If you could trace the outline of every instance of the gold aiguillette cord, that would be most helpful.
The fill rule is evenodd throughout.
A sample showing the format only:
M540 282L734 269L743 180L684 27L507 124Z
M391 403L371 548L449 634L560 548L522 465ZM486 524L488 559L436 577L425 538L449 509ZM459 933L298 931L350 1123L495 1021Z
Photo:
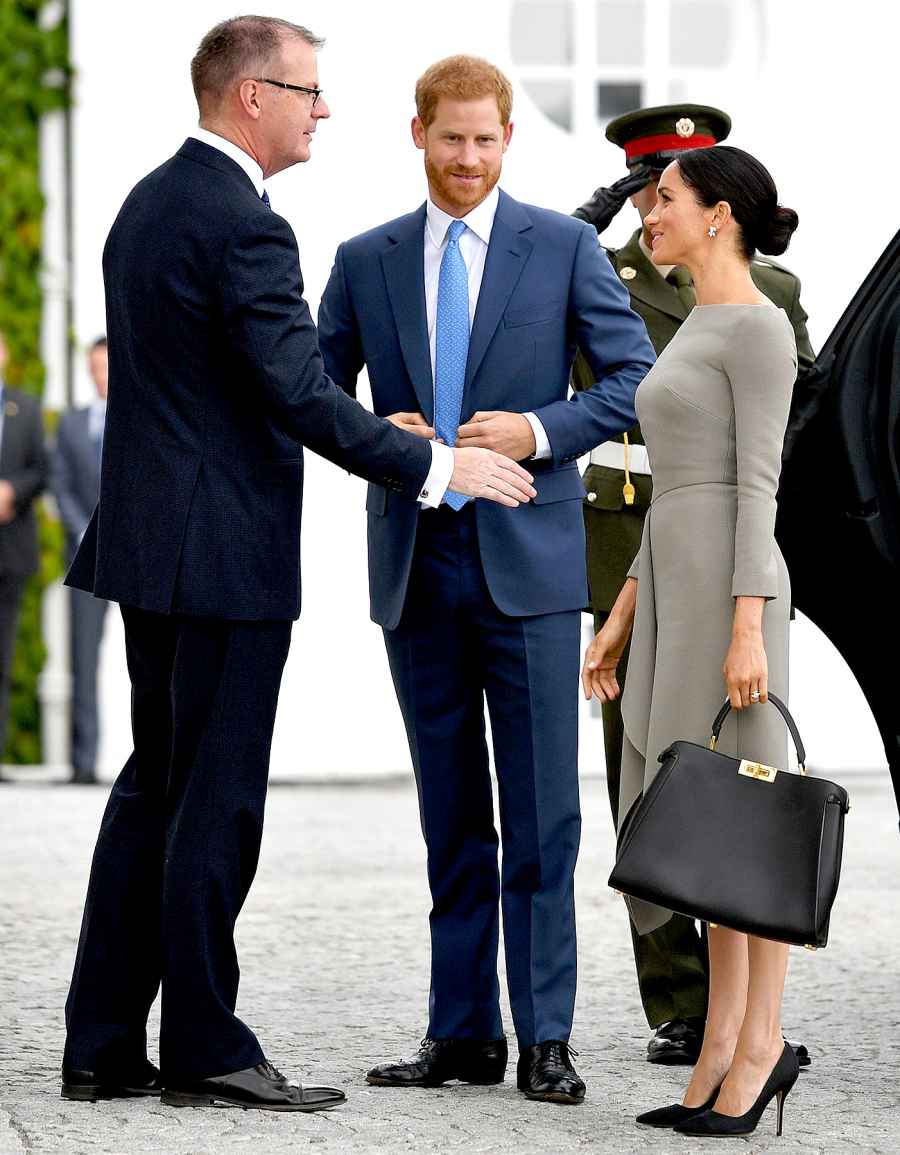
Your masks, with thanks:
M623 494L626 505L633 505L635 498L635 488L631 481L630 472L630 445L628 433L623 434L624 444L624 461L625 483L623 487Z

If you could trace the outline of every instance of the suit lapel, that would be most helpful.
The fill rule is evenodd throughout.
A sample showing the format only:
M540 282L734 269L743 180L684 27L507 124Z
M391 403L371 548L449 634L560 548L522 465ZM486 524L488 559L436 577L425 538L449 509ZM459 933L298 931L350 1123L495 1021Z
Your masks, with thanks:
M9 472L19 468L18 460L21 455L18 451L19 447L21 422L20 418L21 410L17 401L9 395L9 391L4 388L3 401L3 412L2 435L0 439L0 474L5 475Z
M531 227L531 219L521 205L501 191L492 229L469 345L466 376L466 394L467 396L508 302L533 248L533 242L523 235ZM464 395L463 414L468 412L467 399Z
M639 229L626 245L616 251L615 264L620 277L630 294L645 304L679 320L683 320L688 316L688 311L678 295L676 288L665 280L644 253L638 242L640 231ZM630 278L623 276L623 271L629 268L635 272Z
M398 225L391 239L394 243L381 256L388 294L396 325L405 363L424 417L431 423L434 413L433 381L428 337L424 282L424 244L425 210L424 205Z

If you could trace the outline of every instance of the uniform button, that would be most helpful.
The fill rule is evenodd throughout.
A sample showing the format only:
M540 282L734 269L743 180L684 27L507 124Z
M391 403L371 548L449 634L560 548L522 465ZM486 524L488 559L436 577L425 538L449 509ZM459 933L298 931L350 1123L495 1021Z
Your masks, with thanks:
M587 494L587 500L590 502L595 502L597 498L597 493L592 491Z

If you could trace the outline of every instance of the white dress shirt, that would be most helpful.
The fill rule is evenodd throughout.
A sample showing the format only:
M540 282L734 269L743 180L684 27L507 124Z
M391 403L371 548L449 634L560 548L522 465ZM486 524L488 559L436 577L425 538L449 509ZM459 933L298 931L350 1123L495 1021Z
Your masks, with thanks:
M492 229L499 199L499 189L496 185L489 195L462 219L468 228L460 235L458 245L468 272L469 306L469 327L471 332L479 297ZM424 272L426 313L433 381L435 379L437 302L440 267L447 244L447 236L450 225L456 219L437 206L429 197L427 202L424 253ZM550 458L552 452L547 435L542 424L535 413L524 413L533 430L536 446L532 459Z
M454 458L451 448L432 441L432 466L419 494L419 501L428 506L435 507L439 505L448 486L454 467ZM191 135L195 139L223 153L239 165L252 181L258 195L262 197L264 190L264 175L260 165L248 154L233 142L199 126Z

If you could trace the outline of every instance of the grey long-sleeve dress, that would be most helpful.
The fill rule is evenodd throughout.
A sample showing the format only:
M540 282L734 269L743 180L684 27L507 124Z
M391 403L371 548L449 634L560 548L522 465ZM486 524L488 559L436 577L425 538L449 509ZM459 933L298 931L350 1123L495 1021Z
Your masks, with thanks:
M637 390L636 406L653 470L653 499L645 523L641 548L629 574L639 580L627 684L622 705L625 732L619 806L622 822L658 771L658 754L677 738L706 744L714 716L726 697L722 668L731 638L736 595L764 596L763 630L771 690L787 701L790 594L789 577L773 534L782 446L797 363L794 333L784 311L771 306L723 305L696 306ZM718 747L721 751L783 767L787 766L787 733L780 715L770 705L758 705L729 716ZM671 912L638 900L627 900L637 931L647 933L666 921Z

